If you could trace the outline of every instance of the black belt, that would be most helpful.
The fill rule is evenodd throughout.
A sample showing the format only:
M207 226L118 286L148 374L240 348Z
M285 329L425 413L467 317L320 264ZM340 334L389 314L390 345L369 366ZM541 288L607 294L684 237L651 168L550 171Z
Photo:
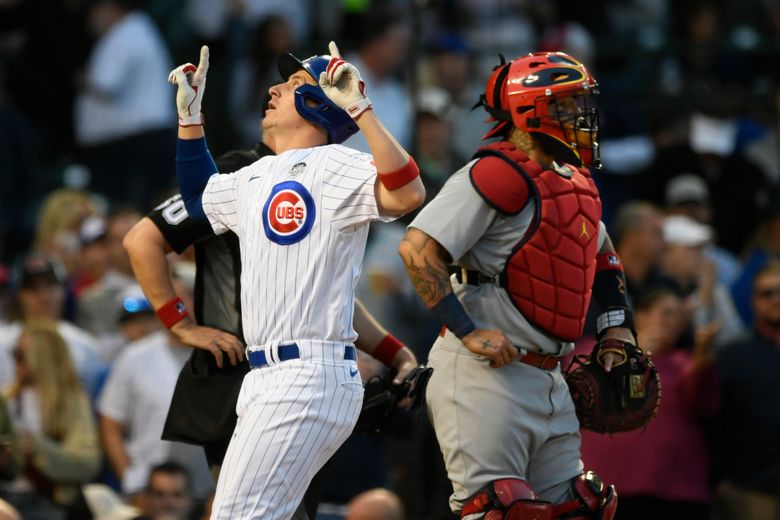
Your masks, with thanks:
M483 284L494 284L498 281L500 286L504 286L502 283L502 277L498 275L491 277L484 274L478 271L468 269L456 265L452 265L448 267L449 274L454 274L458 283L476 286Z
M278 345L276 356L279 362L300 358L300 351L299 346L295 343ZM251 368L259 368L269 365L266 355L265 350L248 351L248 360ZM344 360L357 360L355 347L350 345L345 345Z

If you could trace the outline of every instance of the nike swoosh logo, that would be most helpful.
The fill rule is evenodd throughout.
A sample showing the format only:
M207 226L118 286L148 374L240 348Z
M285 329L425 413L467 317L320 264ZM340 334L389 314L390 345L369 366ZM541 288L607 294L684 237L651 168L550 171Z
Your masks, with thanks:
M350 369L350 373L351 377L354 377L358 372L358 370L356 369L354 370Z
M255 175L255 176L250 177L248 181L249 182L256 179L260 177L259 175Z

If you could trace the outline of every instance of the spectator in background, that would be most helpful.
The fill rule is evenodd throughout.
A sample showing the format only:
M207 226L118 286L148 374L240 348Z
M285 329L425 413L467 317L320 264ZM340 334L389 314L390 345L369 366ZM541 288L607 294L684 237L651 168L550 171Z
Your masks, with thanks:
M402 65L406 64L410 33L409 25L401 10L386 5L372 8L365 13L359 28L360 36L358 54L349 54L344 58L357 68L369 89L374 111L388 130L403 147L411 148L412 111L411 102L407 89L397 77ZM342 144L369 153L370 151L362 133L357 133Z
M99 37L90 55L76 102L75 115L76 141L82 152L83 162L90 168L92 188L110 199L133 203L139 207L145 207L171 185L172 160L169 152L176 138L173 130L176 120L166 79L172 65L167 49L156 27L146 13L140 10L141 0L92 0L88 14L90 27Z
M752 301L755 317L750 335L726 346L717 353L717 365L721 386L721 403L718 415L718 440L714 452L720 483L717 492L718 518L722 520L774 520L780 515L780 432L780 389L777 384L777 375L780 371L780 262L772 260L757 273L753 284Z
M95 425L88 397L81 388L65 341L58 331L57 323L45 320L31 320L25 324L13 351L15 366L15 379L5 393L23 457L22 474L16 480L0 488L0 495L18 509L26 520L53 520L64 518L65 508L76 500L79 484L88 482L97 474L100 464L100 452Z
M691 316L691 325L696 329L714 321L721 325L713 341L715 346L719 347L742 334L743 326L730 294L717 278L714 263L705 257L704 249L712 240L712 229L685 216L671 216L664 219L663 232L666 245L661 262L662 269L667 278L667 285L677 292L686 302L686 307Z
M759 225L761 214L769 199L770 185L764 173L753 163L746 159L736 147L736 123L732 120L713 117L694 113L688 120L687 142L679 143L658 150L655 161L640 177L641 194L659 205L663 203L664 190L668 180L680 174L690 173L704 179L709 191L712 207L717 209L713 213L712 225L717 232L717 244L738 255L742 253L748 239Z
M122 246L122 241L126 233L141 219L141 215L133 210L124 210L110 216L101 234L95 229L96 237L92 238L95 247L99 248L104 262L104 268L86 289L79 294L77 301L77 323L97 338L104 359L110 360L121 343L121 336L117 328L116 315L105 310L114 308L119 294L126 289L136 284L130 265L129 257ZM85 253L90 239L82 227L82 238L85 242Z
M102 217L90 216L83 220L79 233L80 245L79 269L72 280L71 287L75 298L80 298L83 292L103 277L108 268L108 254L106 244L106 222ZM77 309L77 321L78 317L79 308Z
M20 471L21 461L21 453L19 447L18 439L14 430L10 414L6 403L0 391L0 481L7 481L15 479Z
M644 294L660 283L662 274L659 266L664 247L663 232L663 214L658 208L648 202L638 201L633 201L625 204L619 208L612 223L616 251L622 259L630 300L635 303Z
M671 290L662 288L649 291L637 301L635 319L639 345L652 356L663 385L663 397L656 416L645 429L606 436L582 430L582 458L586 467L591 467L606 481L613 482L620 493L620 503L615 520L707 520L710 495L708 487L708 457L704 419L713 416L717 407L716 390L711 344L717 325L711 324L698 329L692 351L674 348L687 324L682 300Z
M749 143L745 150L746 157L760 166L771 182L775 185L780 184L780 156L777 151L780 147L780 78L776 78L772 98L774 109L771 113L772 118L763 135ZM773 21L780 29L780 4L772 6Z
M146 334L123 346L115 361L99 399L100 429L109 464L120 479L122 492L136 506L143 508L144 490L153 465L172 459L188 467L195 480L195 496L206 497L213 485L202 450L194 446L162 441L161 436L178 375L191 351L173 335L159 326L148 302L136 288L136 298L123 298L121 310L124 317L123 330L128 331L131 326L138 326L137 332ZM189 306L189 290L177 281L177 292Z
M686 216L702 224L708 225L712 223L713 213L710 201L709 189L703 179L691 174L683 174L670 179L666 185L665 198L667 215L679 215ZM726 287L730 288L741 272L741 266L739 261L733 253L712 243L704 251L705 256L714 262L719 281Z
M4 500L0 499L0 520L23 520L18 511L12 506Z
M449 115L452 128L451 147L461 157L453 159L454 163L463 164L467 158L459 151L472 150L480 146L484 130L484 113L473 109L475 103L480 97L484 85L474 79L480 76L475 72L473 50L462 35L454 31L441 33L434 38L429 48L429 60L430 70L421 73L430 75L429 84L445 91L451 99L452 107Z
M420 169L421 175L426 186L426 200L431 200L438 192L454 170L456 165L467 162L453 146L452 138L453 132L453 119L456 110L448 93L437 87L426 87L419 92L416 101L416 110L414 128L414 145L412 153ZM412 216L406 216L407 220Z
M279 74L277 64L281 55L296 47L291 28L284 17L272 14L262 20L251 30L248 40L248 46L233 68L228 104L237 139L237 144L242 148L252 148L257 142L258 133L261 129L259 122L263 119L266 106L266 100L269 87L278 83Z
M145 501L143 520L185 520L190 519L195 505L192 493L192 480L186 467L174 461L166 461L154 466L149 473L148 482L144 491Z
M75 275L79 270L80 242L79 236L83 221L88 217L96 214L97 210L88 192L64 188L52 192L46 197L38 213L37 226L33 250L38 253L57 259L64 265L68 278Z
M345 520L404 520L404 509L399 497L390 491L381 488L377 488L363 493L354 498L348 505Z
M54 321L70 353L73 365L84 389L90 397L94 399L104 378L106 367L99 355L95 339L85 331L62 319L62 311L65 298L64 276L61 264L43 256L34 254L22 259L16 269L14 284L16 289L12 309L9 315L12 321L7 327L0 328L0 386L8 383L12 376L11 372L13 365L11 353L25 325L34 320L45 319Z
M742 270L732 287L732 293L736 307L744 323L753 323L753 283L757 272L773 259L780 258L780 191L775 190L763 214L760 225L752 240L744 261Z

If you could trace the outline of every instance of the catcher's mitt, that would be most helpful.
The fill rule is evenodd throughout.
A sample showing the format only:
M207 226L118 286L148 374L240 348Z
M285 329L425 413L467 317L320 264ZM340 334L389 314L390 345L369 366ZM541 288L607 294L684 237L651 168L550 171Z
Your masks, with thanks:
M566 372L565 377L569 387L581 427L599 433L611 433L631 431L646 426L654 416L659 405L661 396L660 379L649 355L644 353L639 347L620 340L608 339L597 343L589 356L581 355L574 358ZM624 356L624 361L612 367L611 372L606 372L601 364L603 356L610 351Z
M421 405L424 399L425 388L432 373L433 369L420 365L409 372L399 386L392 383L397 373L394 369L383 376L374 376L367 381L364 386L364 398L361 412L354 430L358 433L375 433L379 432L396 410L399 404L404 398L409 397L411 401L410 409L415 409Z

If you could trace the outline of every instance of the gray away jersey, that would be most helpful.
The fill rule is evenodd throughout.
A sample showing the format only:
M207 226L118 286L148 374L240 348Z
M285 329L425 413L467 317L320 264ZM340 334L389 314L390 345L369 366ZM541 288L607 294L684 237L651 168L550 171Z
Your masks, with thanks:
M534 212L534 203L530 200L518 215L506 216L487 204L474 189L469 178L469 170L475 161L471 161L452 175L434 200L427 204L410 225L428 234L446 249L456 264L492 277L501 273L514 246L519 242L531 223ZM477 286L460 284L453 275L451 280L455 294L477 327L501 330L514 345L532 351L559 355L566 354L573 348L573 344L553 338L530 324L513 304L507 292L496 284L481 284ZM599 231L599 249L607 235L603 223Z

